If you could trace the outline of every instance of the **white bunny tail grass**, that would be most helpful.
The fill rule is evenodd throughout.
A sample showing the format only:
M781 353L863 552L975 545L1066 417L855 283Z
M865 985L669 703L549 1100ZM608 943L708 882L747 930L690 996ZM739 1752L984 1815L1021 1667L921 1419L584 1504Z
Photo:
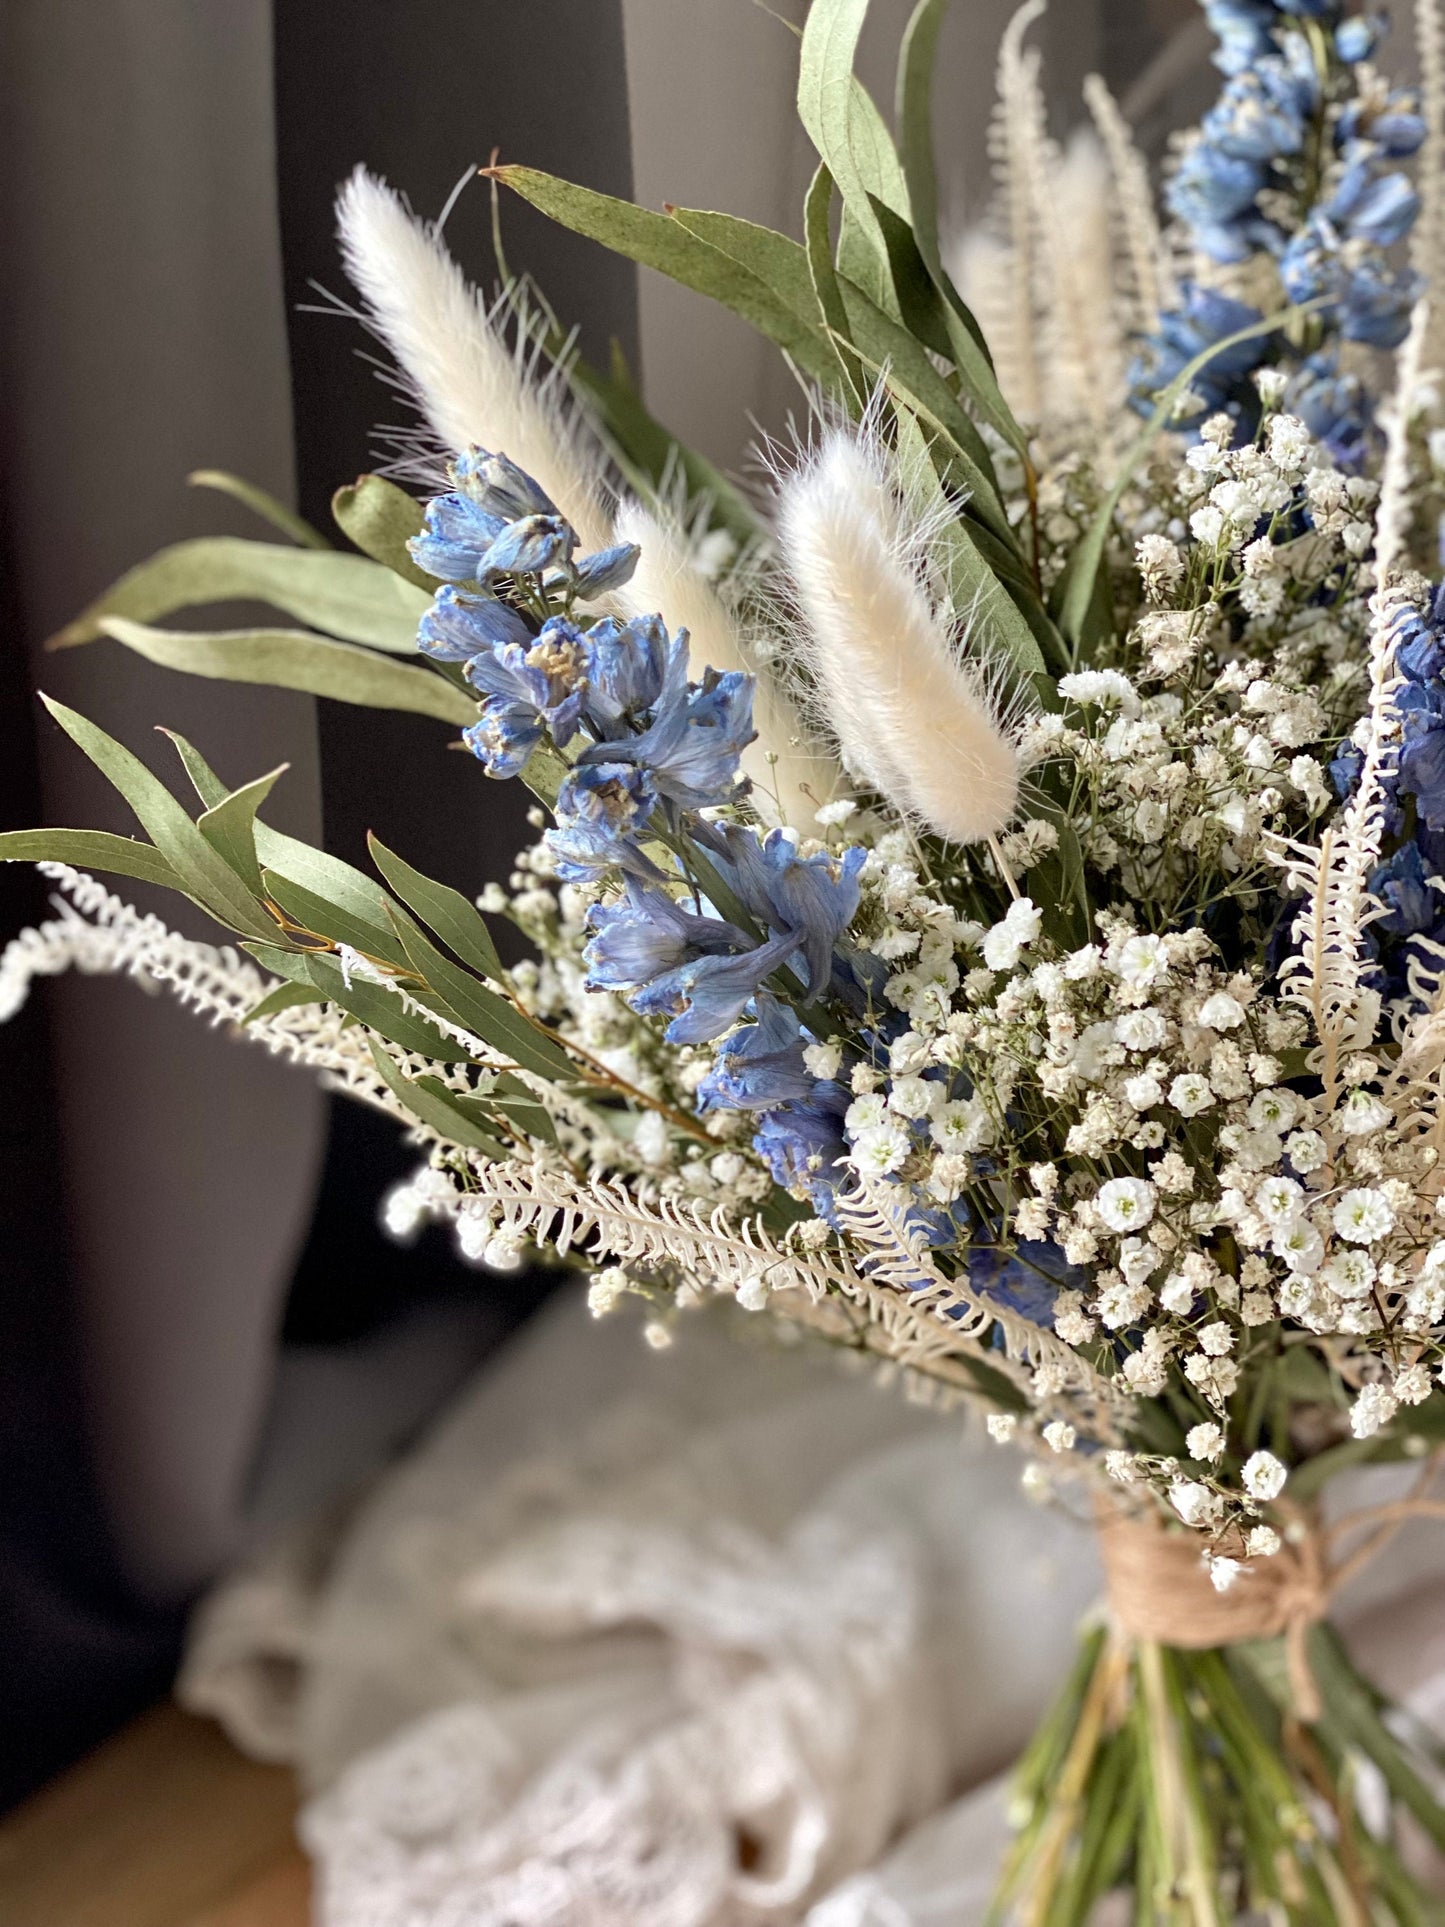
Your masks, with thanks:
M552 365L540 378L528 342L510 345L500 326L500 315L467 280L442 243L435 227L414 217L401 196L381 180L359 167L342 187L337 202L338 228L346 271L361 296L372 326L397 360L410 395L435 434L453 452L477 445L505 454L536 479L577 532L584 552L604 548L610 536L604 456L572 411L563 369Z
M952 842L967 845L997 837L1017 809L1022 772L1015 723L998 699L998 677L987 662L967 660L928 593L918 530L909 526L904 496L885 448L869 433L834 427L779 487L779 536L805 626L804 643L821 713L838 742L843 762L904 814Z
M826 746L813 736L699 560L696 541L679 516L629 499L622 504L614 521L613 541L637 543L641 552L633 578L612 596L620 613L629 617L660 613L670 630L684 628L689 632L692 675L699 676L706 666L720 671L739 670L755 676L754 719L758 738L743 752L742 767L754 784L754 801L763 819L810 833L816 811L833 797L842 782L838 763Z

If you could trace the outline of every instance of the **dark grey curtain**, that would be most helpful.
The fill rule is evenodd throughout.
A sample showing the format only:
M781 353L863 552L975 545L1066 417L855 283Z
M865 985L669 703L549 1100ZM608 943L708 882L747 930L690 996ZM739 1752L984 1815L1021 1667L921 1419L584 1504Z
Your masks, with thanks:
M620 11L612 0L13 0L0 11L0 476L4 477L0 807L5 828L45 821L130 828L121 808L36 707L37 683L82 709L172 774L164 720L237 781L287 758L276 820L352 855L367 825L435 870L474 886L507 859L517 826L473 764L440 753L435 731L156 672L109 644L45 658L39 643L96 591L162 542L205 530L255 531L218 499L186 491L187 470L216 465L250 475L325 526L332 488L367 466L369 426L393 408L355 353L365 339L350 325L295 313L310 279L338 286L329 202L339 179L360 159L436 211L466 164L497 144L625 195L630 187ZM331 1118L324 1099L300 1078L115 982L61 980L0 1034L0 1805L164 1686L180 1606L235 1547L257 1502L272 1517L293 1497L362 1468L506 1319L442 1324L433 1340L381 1351L356 1336L392 1300L423 1297L439 1253L398 1253L370 1231L396 1146ZM636 351L632 275L542 232L516 230L555 298L599 343L616 333ZM312 1338L350 1335L320 1369L276 1348L299 1254L303 1305L293 1322ZM485 196L465 196L450 232L469 268L489 277ZM6 935L44 907L32 877L0 869ZM362 1134L328 1155L338 1127ZM272 1488L254 1493L259 1452Z

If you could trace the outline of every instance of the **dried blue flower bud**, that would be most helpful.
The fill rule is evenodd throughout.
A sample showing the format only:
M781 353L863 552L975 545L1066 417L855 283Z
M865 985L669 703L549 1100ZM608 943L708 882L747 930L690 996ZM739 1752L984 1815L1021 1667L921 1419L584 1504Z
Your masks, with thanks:
M534 575L559 565L570 558L577 539L570 525L554 514L533 514L511 523L502 530L481 558L479 576L498 574Z
M629 580L634 572L640 553L639 545L627 543L596 552L582 559L576 567L576 594L583 600L592 600L621 586Z

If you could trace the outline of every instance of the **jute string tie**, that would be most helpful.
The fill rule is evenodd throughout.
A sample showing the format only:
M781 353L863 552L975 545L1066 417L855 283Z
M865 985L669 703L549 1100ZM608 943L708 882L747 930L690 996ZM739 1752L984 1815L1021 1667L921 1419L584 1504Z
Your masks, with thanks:
M1327 1616L1334 1596L1374 1558L1409 1518L1445 1518L1445 1504L1423 1496L1440 1460L1437 1454L1425 1469L1415 1493L1400 1501L1352 1513L1328 1530L1302 1508L1277 1507L1284 1540L1276 1555L1253 1558L1225 1591L1215 1588L1196 1532L1169 1528L1156 1511L1128 1513L1108 1504L1100 1506L1097 1525L1111 1615L1118 1630L1127 1638L1191 1650L1204 1650L1283 1636L1292 1701L1297 1717L1308 1724L1320 1719L1323 1709L1307 1652L1310 1629ZM1366 1538L1345 1558L1334 1556L1339 1540L1362 1531ZM1226 1556L1242 1556L1243 1548L1218 1547Z

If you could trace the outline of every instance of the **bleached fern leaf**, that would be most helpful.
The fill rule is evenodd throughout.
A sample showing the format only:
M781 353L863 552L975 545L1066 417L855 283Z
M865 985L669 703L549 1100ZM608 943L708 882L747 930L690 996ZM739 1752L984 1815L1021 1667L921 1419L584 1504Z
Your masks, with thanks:
M1147 163L1134 143L1129 126L1103 78L1096 74L1086 77L1082 91L1108 160L1112 177L1119 245L1127 268L1128 313L1125 332L1153 333L1162 312L1174 305L1177 295L1168 250L1160 230Z

